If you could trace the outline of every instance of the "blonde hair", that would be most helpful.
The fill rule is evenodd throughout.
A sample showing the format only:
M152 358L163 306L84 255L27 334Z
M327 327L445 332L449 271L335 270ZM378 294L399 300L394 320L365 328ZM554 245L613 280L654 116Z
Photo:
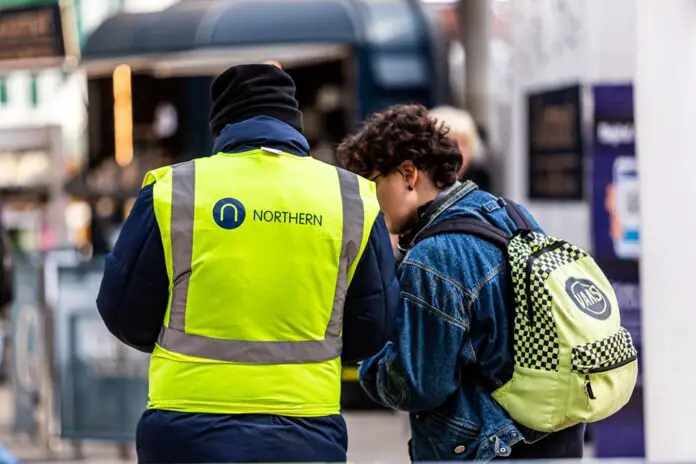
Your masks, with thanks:
M482 161L484 157L482 142L478 134L478 130L475 122L471 115L466 111L449 106L440 106L429 111L429 116L444 124L449 130L449 135L454 139L462 138L467 141L470 158L469 163Z

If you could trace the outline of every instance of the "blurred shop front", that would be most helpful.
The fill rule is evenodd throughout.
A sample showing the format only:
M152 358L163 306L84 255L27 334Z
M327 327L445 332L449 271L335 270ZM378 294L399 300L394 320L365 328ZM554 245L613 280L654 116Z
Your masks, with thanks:
M0 220L11 235L16 246L25 249L47 248L65 243L71 239L65 215L70 206L62 188L71 168L63 152L63 135L61 126L47 122L23 123L19 114L0 112L0 216ZM14 0L0 3L0 74L19 69L35 72L58 66L74 66L77 62L76 40L71 27L71 10L67 7L62 7L56 2L35 2ZM4 104L8 101L7 88L3 79L0 89L0 102Z
M40 89L38 74L67 75L77 67L79 54L72 3L44 0L7 0L0 3L0 179L0 221L12 238L14 253L14 299L11 310L9 362L14 414L14 431L24 433L47 449L55 437L65 437L75 412L87 406L93 411L103 411L103 404L87 404L83 389L91 387L77 374L73 344L78 344L92 333L100 340L109 340L98 332L74 324L75 314L61 311L70 305L98 320L90 287L81 282L71 285L57 265L59 257L70 257L72 270L81 268L76 260L80 254L64 247L86 242L90 211L65 191L65 184L79 169L78 157L66 150L66 126L46 115L38 104ZM8 91L7 77L18 73L33 77L27 81L31 105L16 104L16 93ZM63 118L70 119L72 107L80 107L80 100L64 108ZM89 347L90 357L100 354ZM75 326L69 337L64 331ZM74 384L66 384L67 379L74 379ZM13 78L12 90L18 81Z
M88 34L75 34L86 22L78 13L93 2L39 0L32 6L12 4L10 9L0 0L0 72L51 68L77 83L69 95L52 103L50 116L18 106L3 105L0 94L0 210L3 224L12 231L16 247L16 297L12 310L12 374L16 429L48 447L56 438L78 443L84 440L133 441L136 422L147 396L147 357L118 343L103 327L94 305L106 253L110 251L138 193L145 172L153 168L211 154L212 140L208 129L209 89L214 77L233 64L268 61L283 67L297 82L297 96L305 118L305 131L315 157L335 164L334 147L370 113L396 103L418 102L430 107L452 103L451 75L447 57L450 37L443 33L441 14L428 14L417 1L309 0L229 1L183 0L163 10L138 13L115 13ZM343 405L347 409L375 408L357 384L356 368L346 365ZM32 42L28 36L7 36L8 32L45 34ZM68 130L80 143L66 144ZM11 124L10 119L31 123Z

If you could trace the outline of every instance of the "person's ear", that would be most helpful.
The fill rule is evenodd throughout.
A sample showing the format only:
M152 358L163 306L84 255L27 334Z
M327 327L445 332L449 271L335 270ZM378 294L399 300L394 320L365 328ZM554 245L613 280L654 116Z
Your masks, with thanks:
M402 174L408 190L413 190L418 180L419 174L418 170L412 161L408 160L402 163L399 167L399 170Z

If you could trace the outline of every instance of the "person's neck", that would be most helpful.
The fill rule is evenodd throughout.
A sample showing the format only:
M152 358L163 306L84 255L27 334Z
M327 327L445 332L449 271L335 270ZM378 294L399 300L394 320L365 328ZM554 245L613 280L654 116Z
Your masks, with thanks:
M417 209L416 214L416 218L417 222L421 222L430 212L436 209L438 204L448 196L451 191L461 185L460 181L444 188L434 188L426 195L424 195L423 202Z
M450 192L463 184L456 182L450 186L440 189L436 188L427 195L423 195L423 203L417 208L416 213L409 225L408 230L399 236L399 248L403 251L407 250L413 238L428 221L428 216L437 210L437 205L443 200L448 197Z
M420 222L421 217L429 208L438 197L442 194L444 190L433 186L419 192L419 201L415 213L409 223L410 225L409 230L417 227Z
M430 203L440 196L440 194L445 190L433 186L429 186L424 188L424 190L420 192L419 197L420 200L419 205L419 210L423 206Z

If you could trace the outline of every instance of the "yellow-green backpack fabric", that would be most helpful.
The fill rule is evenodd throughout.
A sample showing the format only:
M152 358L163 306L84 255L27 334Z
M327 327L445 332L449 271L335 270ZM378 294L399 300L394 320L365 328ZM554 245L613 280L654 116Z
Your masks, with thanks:
M437 224L421 235L420 240L436 234L459 233L473 235L498 245L506 252L514 298L514 322L513 345L514 371L511 379L500 388L492 392L492 396L515 421L528 428L542 432L555 432L579 423L592 423L611 416L627 404L636 385L638 369L637 352L628 331L622 327L618 302L610 282L590 255L574 245L533 230L518 206L508 200L501 200L508 214L517 223L518 231L511 238L503 231L476 218L460 218L447 220Z

